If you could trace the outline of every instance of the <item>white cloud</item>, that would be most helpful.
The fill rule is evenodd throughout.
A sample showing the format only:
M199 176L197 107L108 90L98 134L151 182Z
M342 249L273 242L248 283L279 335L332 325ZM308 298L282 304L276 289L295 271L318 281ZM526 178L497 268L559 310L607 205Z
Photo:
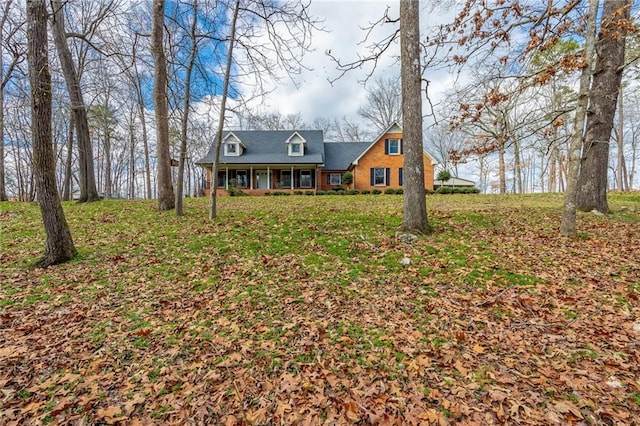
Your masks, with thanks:
M263 104L253 106L272 111L278 111L284 114L301 113L305 121L311 123L316 117L337 118L348 117L357 118L357 110L366 102L366 91L361 81L367 76L368 69L351 71L331 85L329 80L334 79L339 75L335 62L325 53L329 51L345 63L367 54L366 44L360 44L365 36L363 28L380 19L387 9L387 2L377 1L339 1L325 0L311 2L310 12L314 17L324 20L322 26L328 31L313 33L313 50L306 55L303 62L310 70L306 70L292 80L284 75L273 92L269 93ZM399 76L399 68L395 60L399 54L399 44L395 43L379 62L375 75L389 74ZM378 40L394 31L397 24L386 24L376 28L370 37L371 42ZM397 16L397 5L389 8L391 17Z

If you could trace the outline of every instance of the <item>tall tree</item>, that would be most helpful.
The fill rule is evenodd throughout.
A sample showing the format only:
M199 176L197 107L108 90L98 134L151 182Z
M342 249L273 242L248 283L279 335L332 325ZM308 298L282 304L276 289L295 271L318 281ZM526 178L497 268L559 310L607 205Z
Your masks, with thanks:
M581 73L577 105L575 110L573 130L571 136L569 150L569 158L567 180L567 187L565 191L563 210L560 228L560 234L566 237L574 237L577 231L576 218L576 208L577 182L580 171L580 157L582 141L587 110L595 43L596 17L599 0L589 0L589 14L587 18L587 30L585 38L584 57L584 65Z
M404 207L402 227L408 232L426 233L430 232L427 216L424 176L422 116L422 70L420 64L421 53L419 15L419 0L400 0L400 35L401 53L400 57L402 88L402 111L404 119L404 162L403 166L404 174Z
M154 85L153 92L156 122L157 168L158 210L163 211L170 210L175 207L175 200L172 179L171 168L167 90L168 79L167 74L167 63L163 45L165 0L153 0L153 7L151 41L151 49L154 61Z
M180 148L175 200L175 210L176 216L183 216L183 193L185 164L187 156L187 140L189 121L189 117L191 106L191 82L197 55L198 55L198 45L199 37L197 33L198 11L198 4L197 0L193 0L192 7L192 18L189 34L189 57L185 66L184 96L183 109L181 117L180 142Z
M91 202L99 200L96 183L93 150L89 130L86 105L84 101L80 80L67 42L67 34L65 28L63 4L62 0L52 0L53 12L51 16L52 21L51 30L63 73L71 103L71 108L74 115L74 122L77 130L76 135L79 155L78 155L80 170L80 195L79 202Z
M23 59L23 52L18 43L11 43L12 39L22 25L21 23L13 23L10 27L11 19L11 9L13 0L8 0L2 9L2 15L0 15L0 201L7 201L8 199L6 188L5 172L4 133L4 96L5 88L11 77L15 68ZM5 44L11 48L7 49L11 54L11 62L7 64L4 63L4 56Z
M210 198L209 219L212 220L217 217L217 179L220 149L222 141L223 131L225 119L226 105L228 91L230 80L231 67L233 60L233 49L236 37L236 27L240 4L239 0L235 0L235 3L232 17L227 56L220 110L215 142L214 154L212 172L210 191L211 191Z
M596 56L590 93L590 106L587 112L583 151L577 187L576 203L578 209L584 211L596 210L607 214L609 210L607 199L607 181L609 158L609 147L624 64L625 54L625 38L629 24L631 0L604 0L601 23L595 48Z
M28 47L28 59L31 90L32 131L33 145L33 165L36 177L37 194L47 237L44 254L37 266L44 267L65 262L75 257L77 253L71 235L61 204L56 186L51 124L52 110L51 77L49 70L47 40L47 13L45 0L27 0Z

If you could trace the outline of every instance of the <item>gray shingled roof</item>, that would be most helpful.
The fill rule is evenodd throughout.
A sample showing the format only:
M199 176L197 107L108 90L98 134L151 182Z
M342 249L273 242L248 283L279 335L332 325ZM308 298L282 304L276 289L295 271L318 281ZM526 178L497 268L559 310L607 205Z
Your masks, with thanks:
M346 170L350 168L351 163L370 147L373 142L328 142L324 144L325 156L325 170Z
M223 138L232 133L238 137L246 147L242 155L238 156L224 156L222 149L219 164L323 164L325 154L324 149L323 130L279 130L277 131L239 131L225 132ZM285 141L296 132L306 140L306 148L303 156L289 156ZM214 146L212 145L206 157L200 160L195 164L213 164Z

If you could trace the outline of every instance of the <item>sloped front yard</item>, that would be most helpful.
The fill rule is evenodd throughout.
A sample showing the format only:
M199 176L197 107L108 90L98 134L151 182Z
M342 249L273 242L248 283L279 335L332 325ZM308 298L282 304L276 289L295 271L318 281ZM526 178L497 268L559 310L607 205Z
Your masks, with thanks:
M43 237L37 205L2 203L0 209L0 424L108 423L152 424L633 424L640 416L640 195L612 196L612 216L580 215L581 238L570 242L557 236L561 197L429 196L430 219L437 232L410 245L394 237L401 220L402 196L270 197L223 198L218 222L207 221L207 200L187 200L186 218L156 212L152 201L106 201L90 205L64 205L81 257L71 263L40 271L27 268L42 249Z

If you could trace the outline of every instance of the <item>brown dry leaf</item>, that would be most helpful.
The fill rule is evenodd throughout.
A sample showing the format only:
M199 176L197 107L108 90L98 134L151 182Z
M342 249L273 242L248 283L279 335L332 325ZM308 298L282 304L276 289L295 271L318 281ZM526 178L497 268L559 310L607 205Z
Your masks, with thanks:
M573 403L569 401L560 401L554 404L554 408L559 412L563 414L571 413L571 414L579 419L584 418L578 407Z
M266 418L266 410L265 408L261 408L251 412L247 412L245 417L248 422L253 425L261 424L265 422Z

